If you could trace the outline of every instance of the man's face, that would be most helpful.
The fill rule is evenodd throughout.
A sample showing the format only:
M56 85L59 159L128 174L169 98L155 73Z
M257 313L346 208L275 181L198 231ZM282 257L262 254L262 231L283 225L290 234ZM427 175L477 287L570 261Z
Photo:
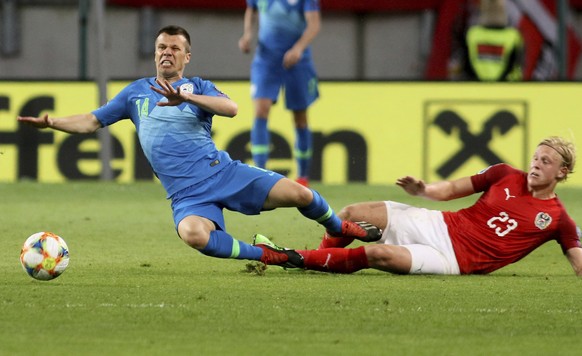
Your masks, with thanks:
M157 74L162 77L168 80L176 80L181 78L186 64L189 63L191 55L189 51L189 47L186 39L180 35L170 35L163 33L157 37L155 44L156 48L155 53L155 59Z
M563 178L567 171L566 167L563 167L561 155L557 151L550 147L545 145L541 145L537 147L530 164L530 168L528 176L528 183L530 187L545 187Z

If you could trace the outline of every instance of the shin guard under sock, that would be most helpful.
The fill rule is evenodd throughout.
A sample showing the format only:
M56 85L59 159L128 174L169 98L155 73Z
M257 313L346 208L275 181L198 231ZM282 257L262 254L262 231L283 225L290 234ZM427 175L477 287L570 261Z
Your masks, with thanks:
M309 178L309 171L312 155L312 137L310 129L307 127L303 128L295 128L296 137L295 150L294 154L296 159L298 168L298 172L297 176L302 177Z
M268 123L267 119L263 118L255 118L253 126L251 132L251 151L254 163L257 167L261 168L265 168L267 162L269 157L270 145L270 134L268 128Z
M369 266L364 246L352 249L333 248L318 250L298 250L296 251L304 257L304 269L313 270L328 272L349 274L364 269L369 268Z
M342 226L342 222L322 196L314 190L312 190L313 195L313 199L311 203L306 207L298 208L301 214L308 218L316 221L325 227L328 231L335 232L341 232Z
M198 251L208 256L222 258L246 259L253 260L260 260L263 252L261 248L257 247L235 239L232 236L225 232L220 230L211 231L207 246Z

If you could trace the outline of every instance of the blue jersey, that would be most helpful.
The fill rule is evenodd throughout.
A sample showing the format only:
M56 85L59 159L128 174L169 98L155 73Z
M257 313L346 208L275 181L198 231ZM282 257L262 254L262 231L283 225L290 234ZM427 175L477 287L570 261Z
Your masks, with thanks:
M275 58L282 58L285 52L291 48L302 35L306 27L305 12L312 11L319 11L319 0L247 0L247 6L258 10L259 14L258 46L260 51ZM304 57L310 57L310 48L308 47L304 52Z
M158 86L154 77L137 80L130 84L110 101L93 112L103 126L108 126L120 120L129 118L135 125L141 146L152 168L170 197L175 193L207 178L224 168L226 164L232 161L228 153L217 149L211 137L212 118L213 114L189 103L183 103L177 106L157 106L156 102L168 100L162 95L150 89L150 85ZM212 82L195 77L193 78L184 78L172 84L175 88L195 94L211 96L227 96L216 88Z

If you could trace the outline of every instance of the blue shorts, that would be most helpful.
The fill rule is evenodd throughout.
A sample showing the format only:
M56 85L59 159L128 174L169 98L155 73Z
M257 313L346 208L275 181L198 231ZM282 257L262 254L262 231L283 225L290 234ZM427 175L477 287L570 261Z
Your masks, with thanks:
M281 174L244 164L239 161L232 161L223 169L214 175L201 182L175 193L172 197L171 203L176 230L181 220L190 215L201 216L214 222L218 229L225 230L225 224L223 212L223 208L249 215L256 215L260 213L270 190L280 179L285 178Z
M284 87L285 99L286 108L290 110L306 110L319 96L317 75L312 60L308 59L302 60L290 69L283 68L281 60L275 63L268 61L260 56L256 56L253 61L251 67L251 95L253 99L262 98L267 98L276 103L281 87Z

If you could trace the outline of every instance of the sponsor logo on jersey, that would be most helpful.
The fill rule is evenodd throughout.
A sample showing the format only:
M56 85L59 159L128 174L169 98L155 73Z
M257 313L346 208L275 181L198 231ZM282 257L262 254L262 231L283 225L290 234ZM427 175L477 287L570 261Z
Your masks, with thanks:
M539 212L536 217L535 220L535 226L542 230L546 229L551 223L552 221L552 217L547 213L543 212Z
M509 200L511 198L516 198L516 196L510 194L510 192L509 188L504 188L504 189L506 196L505 200Z

